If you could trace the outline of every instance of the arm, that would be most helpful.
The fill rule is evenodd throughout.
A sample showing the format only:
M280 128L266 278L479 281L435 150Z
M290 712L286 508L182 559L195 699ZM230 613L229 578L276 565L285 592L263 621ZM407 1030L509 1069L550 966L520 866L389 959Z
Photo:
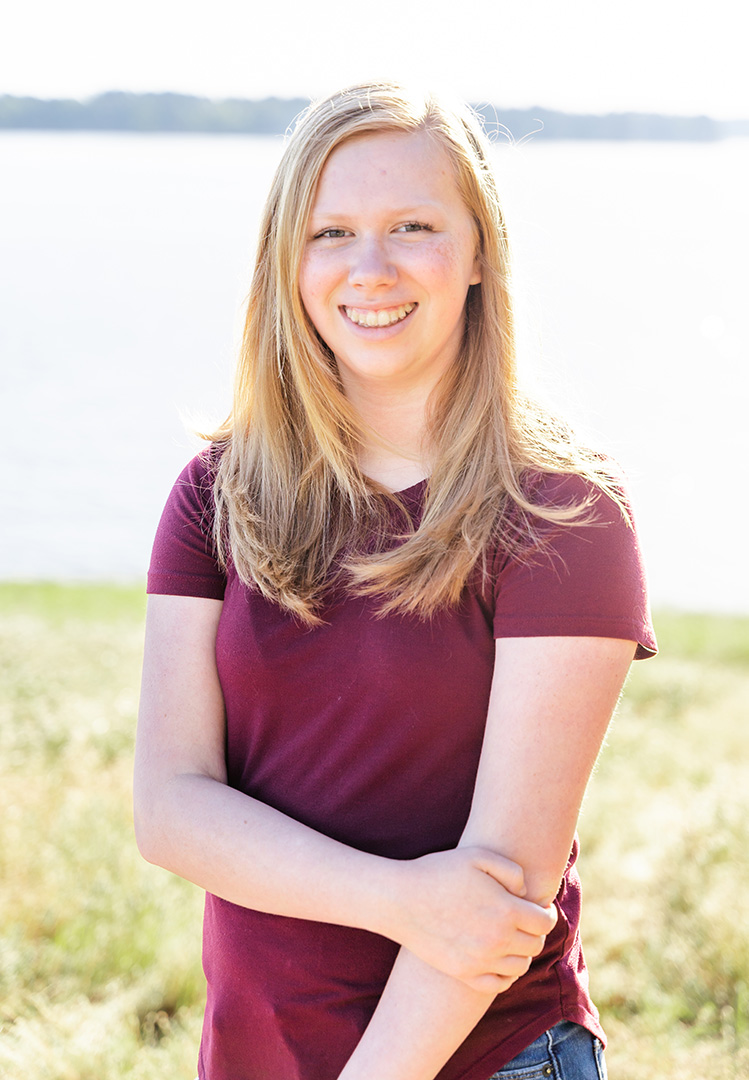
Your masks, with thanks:
M553 902L565 869L585 788L634 653L634 643L616 638L546 638L504 639L497 640L494 680L472 808L460 845L478 844L502 853L523 866L528 898L544 905ZM373 1019L338 1080L432 1080L490 1006L493 996L441 973L407 951L402 949Z
M134 792L136 836L143 856L231 902L271 913L353 926L381 933L408 947L431 963L468 979L481 977L489 970L503 974L489 977L498 989L519 972L516 957L504 962L506 953L529 956L540 948L548 917L534 905L513 896L512 917L508 919L505 895L494 879L502 880L515 893L523 890L521 869L492 852L473 848L433 855L410 862L399 862L367 854L332 840L226 784L224 704L215 663L215 642L222 601L194 597L157 595L149 599L143 681L137 743ZM486 967L484 940L497 935L497 925L506 940L498 952L499 966ZM474 912L472 923L480 933L464 933L464 912Z
M224 704L215 663L215 638L223 602L203 598L157 595L149 598L142 687L135 761L134 796L136 839L144 857L234 903L276 913L367 926L374 923L386 880L387 860L379 860L340 845L226 785Z

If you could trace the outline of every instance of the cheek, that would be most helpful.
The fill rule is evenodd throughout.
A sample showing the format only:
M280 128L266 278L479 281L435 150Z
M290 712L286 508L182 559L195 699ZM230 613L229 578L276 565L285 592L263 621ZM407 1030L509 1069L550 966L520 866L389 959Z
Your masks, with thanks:
M333 346L329 343L335 339L336 331L334 316L338 310L329 301L331 288L329 277L315 259L303 261L300 268L299 285L300 297L310 323L322 342L333 353Z
M330 267L320 260L313 258L304 258L300 269L299 288L302 301L310 317L314 319L316 314L321 313L334 282Z
M422 265L422 273L425 281L429 282L430 287L435 290L454 290L458 284L462 286L463 282L467 281L473 266L472 260L469 269L464 248L460 245L446 240L434 245L430 250Z
M314 284L314 272L309 259L305 257L302 261L299 272L299 290L303 304L308 311L312 299L315 291Z

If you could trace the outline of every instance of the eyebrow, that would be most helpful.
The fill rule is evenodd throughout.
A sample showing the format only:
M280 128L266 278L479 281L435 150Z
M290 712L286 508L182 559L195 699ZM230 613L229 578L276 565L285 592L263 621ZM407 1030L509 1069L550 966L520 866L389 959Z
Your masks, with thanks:
M383 216L399 218L408 218L417 217L425 212L432 213L440 210L441 204L436 201L425 200L418 203L395 209L388 209ZM349 213L333 208L321 207L313 207L310 216L310 220L326 219L328 218L343 222L354 220L358 215L354 213Z

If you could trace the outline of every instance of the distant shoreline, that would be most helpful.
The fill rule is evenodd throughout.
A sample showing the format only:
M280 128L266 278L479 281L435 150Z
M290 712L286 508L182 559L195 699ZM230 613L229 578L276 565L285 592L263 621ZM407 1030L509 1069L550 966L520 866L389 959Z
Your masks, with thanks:
M202 134L282 134L310 101L300 98L230 99L216 100L176 93L136 93L109 91L83 101L72 99L44 99L0 94L0 130L120 132ZM517 109L482 104L473 106L484 118L488 131L517 142L531 136L535 139L584 139L675 141L715 141L725 138L749 135L749 120L720 121L706 116L678 116L630 112L601 115L563 113L541 107Z

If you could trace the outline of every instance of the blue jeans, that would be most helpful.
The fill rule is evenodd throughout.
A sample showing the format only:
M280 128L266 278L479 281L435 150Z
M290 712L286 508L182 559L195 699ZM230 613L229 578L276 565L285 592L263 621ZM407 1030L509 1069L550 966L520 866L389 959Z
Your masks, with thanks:
M607 1080L602 1043L583 1027L568 1021L561 1021L534 1041L504 1067L493 1075L489 1080Z

